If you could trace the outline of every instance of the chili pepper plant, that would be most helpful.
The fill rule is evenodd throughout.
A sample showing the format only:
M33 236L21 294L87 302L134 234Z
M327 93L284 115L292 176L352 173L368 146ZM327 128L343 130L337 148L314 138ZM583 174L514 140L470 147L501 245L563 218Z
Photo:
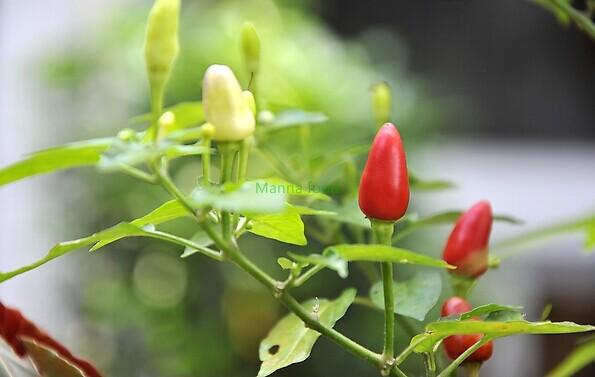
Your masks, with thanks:
M92 254L123 238L144 237L177 245L189 263L195 258L209 258L218 262L233 264L267 289L288 311L259 344L260 369L249 374L265 377L308 358L319 336L327 337L339 348L364 361L382 376L412 376L402 363L409 358L423 359L427 377L447 377L463 366L471 377L480 375L481 365L497 352L497 339L518 334L554 334L592 331L595 327L567 322L529 321L518 306L489 303L487 298L477 299L478 306L471 305L471 294L480 277L500 265L500 258L489 255L492 221L517 222L513 217L493 214L489 199L470 204L469 210L442 212L421 219L408 212L411 192L437 184L413 176L407 165L407 143L392 122L391 91L385 82L372 86L370 127L378 130L368 148L364 168L358 174L359 151L351 149L342 154L348 162L329 159L323 170L344 162L354 179L345 179L346 189L335 191L319 190L307 180L296 181L282 159L268 153L274 173L256 177L247 173L255 155L264 152L268 135L296 128L301 131L303 150L307 154L309 127L326 122L326 116L298 109L273 111L274 98L261 98L257 87L261 73L261 42L255 25L246 22L238 38L250 82L240 83L235 74L223 61L187 80L202 80L202 99L164 108L165 89L178 53L179 0L156 0L148 18L144 49L152 113L140 116L147 121L147 129L123 129L115 136L76 142L41 151L0 170L1 186L34 175L82 166L96 166L101 173L130 175L141 184L159 186L172 197L142 217L120 223L85 237L56 244L44 258L16 270L0 273L0 281L6 281L78 249L89 248ZM72 355L67 349L24 317L18 310L0 305L0 335L19 357L30 357L39 375L93 377L102 375L90 363ZM355 303L383 313L382 349L375 349L335 329L335 325ZM278 271L268 272L248 257L242 239L248 234L303 247L310 237L323 246L321 252L307 255L294 251L278 258ZM422 251L399 248L402 239L425 226L454 223L454 227L444 246L442 259L433 258ZM337 272L337 283L346 287L338 297L298 300L300 289L325 268ZM395 349L395 331L405 331L407 317L423 321L442 293L442 278L450 284L443 289L451 296L442 305L441 318L428 318L424 328L409 334L409 346ZM182 190L169 174L172 161L201 161L192 191ZM380 270L378 281L371 281L369 295L350 287L348 265L355 265L375 276ZM160 229L161 225L179 218L193 224L196 232L190 239ZM416 265L423 269L418 278L401 282L395 273L394 264ZM573 221L563 229L587 229L593 233L595 217ZM509 247L554 231L547 229L503 244Z

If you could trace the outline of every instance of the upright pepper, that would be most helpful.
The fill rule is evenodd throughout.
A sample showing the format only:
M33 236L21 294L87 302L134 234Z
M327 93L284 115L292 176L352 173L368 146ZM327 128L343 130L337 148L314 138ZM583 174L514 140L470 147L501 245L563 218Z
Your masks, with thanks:
M480 340L484 336L481 334L468 334L464 335L453 335L444 339L443 344L447 354L451 359L455 359ZM464 313L469 311L473 308L467 301L460 297L455 296L446 300L442 306L441 315L443 317ZM483 345L470 355L465 361L465 363L480 362L487 361L491 356L493 352L493 343L490 341Z
M359 188L359 205L361 210L368 218L386 221L396 221L404 215L408 207L410 194L406 158L400 135L395 126L390 123L386 123L379 130L374 140L365 166L362 175Z
M151 93L151 104L153 116L152 128L150 132L152 138L157 138L158 128L157 123L162 111L165 86L173 66L173 63L178 53L179 48L178 35L180 0L156 0L149 14L145 38L144 53Z
M247 22L242 26L241 35L241 46L245 64L249 74L257 74L260 68L260 40L255 27L251 22Z
M255 127L255 120L252 108L254 101L253 97L247 92L243 92L239 83L231 69L224 65L211 65L205 73L203 81L203 104L206 121L214 126L215 130L214 140L221 141L236 141L241 140L253 134Z
M372 112L374 116L375 126L378 127L383 124L387 122L391 118L392 106L392 92L390 87L387 82L382 81L373 85L371 89L372 95Z
M476 278L485 273L488 268L488 245L493 219L491 207L489 201L480 201L460 216L448 239L443 252L443 258L447 263L458 267L450 272L469 278Z

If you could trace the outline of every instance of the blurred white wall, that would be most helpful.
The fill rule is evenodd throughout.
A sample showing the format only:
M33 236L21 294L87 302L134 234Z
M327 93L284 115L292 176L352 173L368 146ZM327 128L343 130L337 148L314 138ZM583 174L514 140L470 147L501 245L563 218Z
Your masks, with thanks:
M49 146L53 143L66 141L66 135L54 135L44 116L44 95L43 84L39 83L39 59L47 51L75 44L104 17L104 13L115 1L46 0L42 1L0 0L0 167L16 161L29 152ZM31 262L42 256L55 243L61 240L59 235L52 234L49 230L56 219L61 216L60 196L71 194L48 191L48 185L54 177L44 176L0 187L0 270L7 271ZM73 319L73 308L68 306L68 297L60 292L68 292L68 286L77 283L72 279L74 266L66 258L46 265L34 273L23 275L0 285L0 299L5 305L17 307L52 333L64 339L69 330L66 319ZM68 111L68 109L56 109L56 111Z

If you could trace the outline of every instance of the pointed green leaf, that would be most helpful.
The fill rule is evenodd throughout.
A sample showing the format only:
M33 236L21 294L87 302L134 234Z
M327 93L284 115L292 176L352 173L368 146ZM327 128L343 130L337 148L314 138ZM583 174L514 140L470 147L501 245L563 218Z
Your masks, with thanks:
M326 268L336 271L341 278L346 278L348 275L348 268L347 261L335 252L331 250L327 250L322 254L312 254L305 256L293 253L288 253L289 256L296 261L303 264L324 266Z
M559 363L551 372L547 374L547 377L568 377L575 376L577 372L595 361L595 339L591 340L578 346Z
M299 214L285 213L281 213L279 214L275 214L259 215L252 218L251 222L251 226L248 230L249 232L268 238L277 240L283 242L298 245L306 245L307 241L304 232L304 224Z
M150 224L153 225L157 225L183 217L188 215L188 211L176 200L170 200L144 216L136 219L130 223L138 227L143 227ZM111 238L106 238L94 245L93 250L97 250L105 246L127 236L123 235L120 236L115 236Z
M398 229L392 241L396 241L404 238L415 231L425 227L452 224L456 222L464 212L462 211L447 211L440 213L434 214L418 219L417 216L408 216L398 223ZM500 221L512 224L521 224L522 221L511 216L500 214L495 214L493 217L495 221Z
M102 138L68 144L36 152L22 160L0 169L0 186L22 179L32 176L70 168L94 165L99 162L102 152L108 149L115 139L111 138Z
M444 190L456 188L455 184L449 181L443 180L424 180L411 173L409 175L409 184L413 190L425 191L429 191Z
M82 247L98 243L104 240L109 240L111 241L127 237L146 237L158 239L184 246L189 246L195 249L205 251L203 246L194 244L192 241L170 234L153 230L146 227L144 229L130 223L122 222L112 227L94 234L90 236L57 244L46 254L46 256L35 262L15 270L8 272L0 272L0 283L13 277L34 269L52 260ZM206 250L206 254L215 253L211 250ZM96 250L97 246L94 246L91 251Z
M320 334L308 328L293 312L280 320L261 343L259 349L259 356L262 364L257 377L265 377L286 366L306 360L310 354L313 347ZM344 291L340 297L333 301L323 300L309 300L302 305L305 309L311 311L318 306L317 313L319 321L323 324L332 328L335 324L345 313L354 300L356 293L355 289L349 289Z
M304 125L309 125L327 122L328 117L322 113L318 112L310 112L298 109L290 109L277 113L272 121L264 125L263 131L273 131L286 128Z
M381 245L353 244L344 244L331 246L327 248L336 252L348 261L390 262L404 264L412 264L432 267L447 268L454 268L442 260L435 259L425 255L404 249Z
M207 247L213 244L213 242L206 232L201 229L192 236L190 240L194 245L198 245L203 247ZM190 246L186 246L183 253L182 252L181 258L186 258L199 252L196 248Z
M520 306L513 306L490 303L490 304L481 305L465 313L460 314L457 319L461 320L465 320L494 313L501 312L512 312L521 313L524 307Z
M415 344L415 352L421 353L430 351L437 342L451 335L478 334L484 334L496 338L520 334L557 334L586 332L595 330L595 326L585 325L581 325L571 322L554 322L546 321L540 322L518 321L505 321L501 322L493 321L476 321L470 320L464 321L446 320L431 323L426 326L426 332L418 335L412 339L411 344Z
M210 206L216 209L237 213L246 214L253 214L276 213L281 212L285 207L287 194L279 192L268 192L264 187L264 182L260 181L245 182L241 187L230 187L228 191L218 192L211 190L197 189L191 195L191 200L198 206Z
M434 270L423 270L418 272L409 280L394 283L395 313L415 319L419 321L423 321L426 315L436 304L440 296L442 288L442 280L440 274ZM380 280L372 286L370 293L370 297L373 303L380 309L384 309L383 283Z
M324 193L320 187L315 185L309 186L295 184L278 177L270 177L256 180L258 184L258 189L260 193L273 194L283 194L289 196L308 197L319 200L326 201L331 201L330 197Z

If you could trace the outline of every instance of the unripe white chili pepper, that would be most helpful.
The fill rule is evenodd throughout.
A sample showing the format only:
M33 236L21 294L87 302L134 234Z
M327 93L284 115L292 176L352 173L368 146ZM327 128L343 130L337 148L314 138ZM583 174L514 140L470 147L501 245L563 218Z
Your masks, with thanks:
M219 141L236 141L241 140L253 134L255 127L255 120L252 108L250 98L253 96L244 94L238 81L230 68L224 65L212 65L206 70L203 81L203 104L206 123L207 122L214 126L215 130L214 140Z

